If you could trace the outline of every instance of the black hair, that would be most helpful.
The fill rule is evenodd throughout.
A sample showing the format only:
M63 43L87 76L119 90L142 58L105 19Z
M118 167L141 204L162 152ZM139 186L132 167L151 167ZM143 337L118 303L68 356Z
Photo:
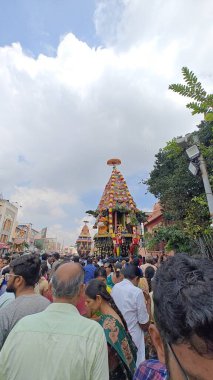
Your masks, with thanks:
M137 277L142 277L140 269L136 266L132 264L130 264L126 266L124 270L124 277L127 279L132 280Z
M92 264L93 263L93 259L90 257L88 257L87 262L87 264Z
M18 275L23 277L27 286L33 286L38 282L40 273L40 258L37 256L32 254L28 254L20 257L11 261L10 266L15 275Z
M127 324L122 314L116 305L113 299L106 289L106 286L103 281L98 280L96 279L92 279L88 284L85 290L85 294L90 298L94 300L96 300L96 298L98 295L106 301L118 315L120 318L123 324L126 331L128 331Z
M108 268L112 269L110 270L113 271L113 267L112 263L111 263L108 261L104 261L104 265L107 265L107 269Z
M105 268L101 267L97 268L96 269L94 272L94 278L96 278L100 276L101 277L105 277L103 278L107 279L107 274Z
M60 258L60 254L58 252L54 252L56 253L53 253L53 257L57 260L61 259Z
M163 340L171 344L176 344L184 342L188 342L200 355L213 354L213 262L208 259L198 258L200 259L190 257L185 254L177 254L163 262L157 271L153 280L154 318ZM205 349L203 348L203 342L205 342ZM202 344L198 344L200 340Z
M6 260L7 262L7 264L9 264L11 260L11 258L10 257L5 255L3 258L3 260Z
M6 267L3 269L1 274L4 275L10 272L10 269L8 265L7 267Z
M133 259L132 264L136 266L139 266L140 261L138 257L137 257Z
M42 262L41 264L40 271L40 275L43 276L48 272L48 267L46 263L47 262Z
M46 261L48 257L47 253L43 253L41 256L42 261Z
M74 256L73 258L73 262L78 263L79 263L80 259L79 256Z
M149 288L149 292L153 291L152 290L152 278L154 277L155 273L155 271L153 267L152 266L148 266L145 270L145 277L147 280Z
M122 264L120 262L116 262L114 266L114 271L117 279L118 278L119 278L121 273L120 272L122 268Z
M158 257L153 257L153 265L157 264L158 262Z

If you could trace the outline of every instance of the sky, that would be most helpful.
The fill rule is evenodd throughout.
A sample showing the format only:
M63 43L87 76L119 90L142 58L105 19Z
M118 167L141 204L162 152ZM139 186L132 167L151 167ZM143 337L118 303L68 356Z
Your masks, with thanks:
M39 230L47 225L49 237L55 237L65 244L74 244L85 219L89 220L90 229L94 221L84 213L89 209L96 209L106 184L111 174L111 168L106 165L107 159L115 157L121 159L122 164L119 168L124 176L139 209L151 210L155 201L154 197L146 192L146 187L138 182L147 178L153 166L157 152L172 138L195 130L202 116L192 116L185 106L187 100L168 90L169 84L182 82L181 68L186 65L194 72L207 90L211 92L213 85L213 52L212 48L213 34L213 4L212 0L97 0L1 0L0 6L0 191L6 199L19 203L18 219L20 223L32 222L34 228Z

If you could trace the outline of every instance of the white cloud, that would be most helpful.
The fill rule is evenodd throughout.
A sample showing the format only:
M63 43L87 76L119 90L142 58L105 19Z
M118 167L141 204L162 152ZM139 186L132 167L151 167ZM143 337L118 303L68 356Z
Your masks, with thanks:
M89 223L87 223L90 233L91 237L93 237L96 232L93 228L94 222L94 218L88 215L86 218L76 218L75 221L75 228L70 229L70 230L65 227L64 225L60 224L54 224L49 227L47 232L47 236L50 237L56 237L59 242L66 245L67 244L74 246L83 226L84 226L84 222L85 220Z
M36 188L16 187L15 191L12 195L11 201L17 202L19 206L19 211L18 216L19 222L24 223L31 221L35 224L41 227L45 227L45 223L47 223L51 220L64 220L69 216L64 208L75 205L78 201L77 197L69 192L59 192L53 189L47 188ZM43 225L40 224L42 220Z
M203 1L191 0L185 3L181 0L162 1L122 0L115 2L111 0L103 0L98 2L95 18L96 28L104 43L102 48L92 48L70 33L62 38L54 58L41 55L36 59L26 56L19 43L0 48L0 60L1 64L0 77L0 138L1 146L0 191L24 205L21 217L40 226L47 225L51 228L63 232L66 240L78 233L82 216L89 203L82 200L87 192L100 191L100 196L111 172L105 165L106 159L116 156L122 159L123 165L121 169L125 176L150 170L154 160L154 154L173 136L183 134L194 129L199 118L193 118L184 106L186 101L168 91L168 84L181 81L181 66L188 65L211 91L213 54L211 44L213 37L213 28L210 17L213 3L207 0Z

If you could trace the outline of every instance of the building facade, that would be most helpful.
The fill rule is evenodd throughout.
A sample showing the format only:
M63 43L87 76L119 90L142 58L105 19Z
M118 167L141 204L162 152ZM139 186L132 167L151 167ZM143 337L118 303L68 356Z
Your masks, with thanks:
M156 202L154 206L152 211L149 215L146 222L145 221L144 226L145 232L151 233L158 227L165 225L165 221L163 216L162 207L160 203L161 202Z
M2 199L0 199L0 243L5 245L12 242L13 237L15 232L17 215L18 211L18 208L8 200Z

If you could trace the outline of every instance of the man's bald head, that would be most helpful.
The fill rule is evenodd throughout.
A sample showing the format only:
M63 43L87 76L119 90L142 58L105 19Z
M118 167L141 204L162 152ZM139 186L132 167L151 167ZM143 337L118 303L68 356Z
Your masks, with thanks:
M74 263L67 263L60 265L60 266L53 275L52 280L52 286L53 296L56 298L69 298L71 299L78 295L80 289L80 285L83 284L84 280L84 272L80 264Z

